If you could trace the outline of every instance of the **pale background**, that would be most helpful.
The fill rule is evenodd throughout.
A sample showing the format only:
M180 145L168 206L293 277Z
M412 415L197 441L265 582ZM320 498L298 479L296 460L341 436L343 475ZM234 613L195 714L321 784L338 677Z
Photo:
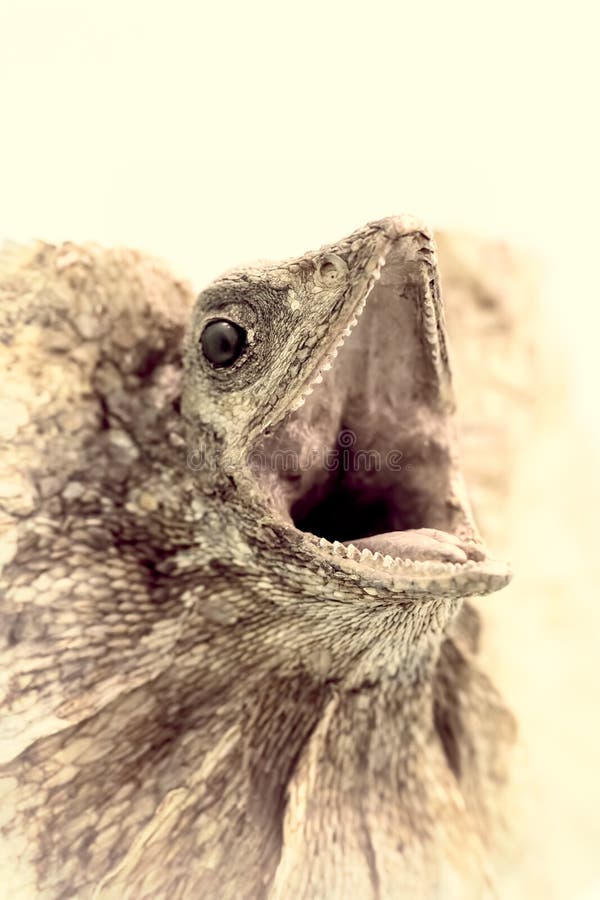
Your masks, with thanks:
M226 267L256 258L290 256L343 236L370 219L403 211L416 213L436 227L456 227L510 240L537 255L544 273L541 298L545 326L554 337L558 367L565 369L575 430L564 439L600 446L598 407L600 315L597 264L600 138L597 132L599 75L596 3L452 2L290 4L49 0L0 0L0 239L90 240L138 247L164 257L198 288ZM529 697L531 715L522 715L541 736L533 755L546 778L543 837L560 897L592 900L600 885L597 760L588 735L598 733L589 685L597 680L598 589L581 577L580 557L596 551L596 509L575 509L573 521L589 523L587 543L572 539L567 549L587 599L567 612L560 594L549 631L538 638L536 607L525 620L532 647L541 646L539 667L515 649L515 669L528 684L521 691L507 679L507 691ZM569 491L569 467L561 458L563 477L548 484L548 493ZM545 683L552 690L554 731L543 717ZM535 526L552 533L552 517L539 515ZM562 550L558 545L540 558L540 569ZM526 525L520 555L527 558ZM584 475L597 484L597 468ZM558 866L563 844L571 846ZM533 479L540 468L529 462Z
M599 100L598 25L594 3L479 2L259 3L105 0L0 0L0 238L90 239L136 246L162 255L199 285L222 269L250 257L291 255L344 234L368 220L399 211L413 211L435 225L459 225L518 240L550 262L546 299L571 358L578 389L574 402L600 437L596 415L598 288L593 276L598 228L600 140L597 129Z

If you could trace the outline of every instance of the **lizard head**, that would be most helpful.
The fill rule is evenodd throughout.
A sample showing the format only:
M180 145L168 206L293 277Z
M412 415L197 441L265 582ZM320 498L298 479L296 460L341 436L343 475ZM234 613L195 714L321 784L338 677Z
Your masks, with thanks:
M453 421L454 405L435 250L430 232L412 217L401 216L373 222L339 242L294 260L231 271L213 283L198 298L188 335L183 409L193 434L212 435L216 454L208 464L229 474L246 503L262 520L278 524L302 559L336 573L373 592L390 591L411 597L435 594L457 597L486 593L502 588L511 579L508 566L489 557L471 515L458 461Z

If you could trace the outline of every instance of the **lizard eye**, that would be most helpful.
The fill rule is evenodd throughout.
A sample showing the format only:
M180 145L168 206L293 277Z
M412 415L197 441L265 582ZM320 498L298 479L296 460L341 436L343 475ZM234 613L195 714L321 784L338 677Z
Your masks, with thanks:
M238 359L246 345L247 341L246 330L234 323L224 319L210 321L205 327L200 338L202 350L207 360L215 367L226 367L231 365Z

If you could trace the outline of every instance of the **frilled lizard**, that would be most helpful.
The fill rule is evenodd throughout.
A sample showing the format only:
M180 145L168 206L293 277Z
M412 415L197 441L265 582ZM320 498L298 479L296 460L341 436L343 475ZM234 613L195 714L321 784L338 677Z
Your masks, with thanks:
M69 245L6 249L0 262L3 464L1 811L5 896L62 898L461 898L487 896L512 719L476 662L478 616L463 599L501 589L511 578L505 565L489 558L470 513L455 452L452 392L434 246L429 232L413 218L395 217L372 223L339 242L299 259L230 271L203 291L193 307L188 289L135 253Z

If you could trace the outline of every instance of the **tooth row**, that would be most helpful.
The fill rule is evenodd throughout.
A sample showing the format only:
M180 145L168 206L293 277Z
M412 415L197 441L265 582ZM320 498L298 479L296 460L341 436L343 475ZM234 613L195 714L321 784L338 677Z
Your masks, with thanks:
M291 411L295 411L303 406L305 402L306 397L304 396L300 396L291 404L290 409Z
M472 560L462 563L457 563L434 561L414 560L384 555L377 551L373 552L367 548L361 550L352 544L347 545L336 540L331 542L322 537L311 536L313 541L322 549L326 550L339 557L346 558L361 563L367 562L373 567L389 569L410 569L416 571L422 570L430 574L437 572L441 573L453 571L462 571L477 568L476 562Z
M365 267L365 271L368 275L375 276L379 277L381 269L385 263L385 255L381 254L377 259L373 259L369 261Z
M429 282L427 287L423 309L424 316L423 321L425 337L430 347L430 350L435 368L438 370L441 364L440 345L436 307L434 298L435 294L435 280L432 278Z
M340 339L324 362L319 371L306 390L290 406L290 411L295 411L303 406L307 397L312 393L314 385L322 383L323 379L323 373L331 370L333 361L337 356L340 349L352 332L364 310L368 296L381 275L381 270L387 258L382 254L365 267L365 271L369 276L366 290L353 318L343 332Z

